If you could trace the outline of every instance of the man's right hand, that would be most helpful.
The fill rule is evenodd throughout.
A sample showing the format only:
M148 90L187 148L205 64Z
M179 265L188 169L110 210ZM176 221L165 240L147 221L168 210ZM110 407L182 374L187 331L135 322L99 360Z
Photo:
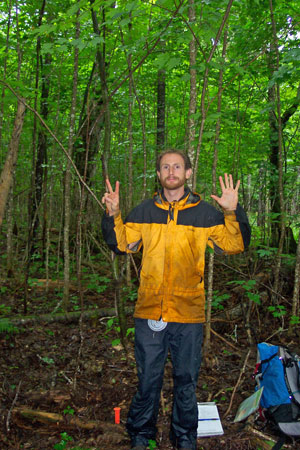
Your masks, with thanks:
M115 191L113 191L112 187L108 178L107 177L106 182L108 192L106 192L102 198L102 203L105 204L108 211L109 216L114 216L118 214L120 210L119 209L119 181L116 182Z

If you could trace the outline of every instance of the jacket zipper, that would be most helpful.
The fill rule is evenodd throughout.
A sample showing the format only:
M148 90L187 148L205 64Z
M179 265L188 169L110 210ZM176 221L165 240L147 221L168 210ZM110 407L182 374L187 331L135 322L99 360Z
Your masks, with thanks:
M170 221L173 220L174 220L174 203L175 202L169 204L169 212L168 210Z
M169 207L168 211L169 221L174 221L174 216L175 202L171 202L173 203L169 203ZM163 315L162 317L163 311L163 299L161 302L161 317L164 321Z

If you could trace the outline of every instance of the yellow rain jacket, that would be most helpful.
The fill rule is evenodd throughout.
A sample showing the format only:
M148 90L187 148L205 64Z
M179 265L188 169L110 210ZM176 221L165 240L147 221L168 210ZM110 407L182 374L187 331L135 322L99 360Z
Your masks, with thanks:
M124 222L120 214L115 217L103 216L102 229L104 237L110 248L118 252L125 252L129 253L139 251L142 247L142 260L138 298L135 309L134 317L138 318L159 320L161 318L166 322L196 323L205 321L205 302L204 281L205 249L208 244L219 253L234 254L242 252L248 245L250 241L250 228L247 217L242 207L238 205L236 211L225 215L209 204L201 199L201 196L186 189L184 195L179 201L170 203L159 193L154 195L153 199L147 200L132 210Z

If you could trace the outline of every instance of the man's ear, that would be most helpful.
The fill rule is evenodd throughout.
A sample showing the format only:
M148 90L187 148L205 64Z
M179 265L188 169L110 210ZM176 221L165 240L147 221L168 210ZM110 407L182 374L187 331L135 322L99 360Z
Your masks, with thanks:
M157 171L157 176L160 181L160 173L161 172Z
M187 169L186 172L186 179L189 179L192 173L192 169Z

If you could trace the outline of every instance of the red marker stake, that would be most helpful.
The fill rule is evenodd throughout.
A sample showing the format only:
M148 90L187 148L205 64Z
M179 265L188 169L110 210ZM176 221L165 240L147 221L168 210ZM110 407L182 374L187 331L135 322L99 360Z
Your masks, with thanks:
M121 408L120 407L116 407L114 408L115 414L115 424L120 424L120 412Z

